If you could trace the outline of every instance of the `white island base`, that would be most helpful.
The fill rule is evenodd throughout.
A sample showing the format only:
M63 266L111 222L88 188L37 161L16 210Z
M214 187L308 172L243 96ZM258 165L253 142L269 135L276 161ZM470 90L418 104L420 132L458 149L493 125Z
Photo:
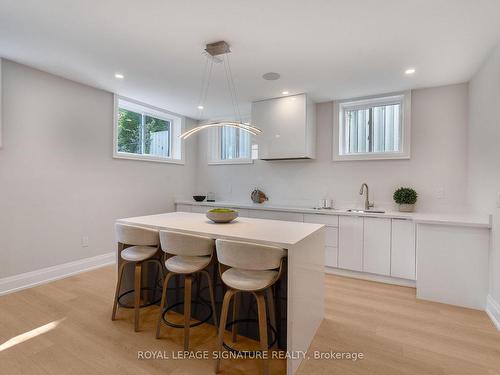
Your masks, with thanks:
M287 375L295 374L302 360L301 356L291 354L307 351L314 336L324 316L324 256L325 239L324 225L305 223L247 218L239 218L229 224L215 224L208 220L204 214L180 212L122 219L117 222L163 230L171 230L214 238L230 239L277 246L287 249L288 256L287 315L287 351L290 355L287 361Z

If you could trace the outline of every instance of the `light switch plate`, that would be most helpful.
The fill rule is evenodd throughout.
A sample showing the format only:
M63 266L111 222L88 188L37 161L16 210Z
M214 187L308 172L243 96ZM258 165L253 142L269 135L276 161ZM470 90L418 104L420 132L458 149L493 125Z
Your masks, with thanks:
M84 247L88 247L89 245L89 237L87 236L82 236L81 241L81 246Z

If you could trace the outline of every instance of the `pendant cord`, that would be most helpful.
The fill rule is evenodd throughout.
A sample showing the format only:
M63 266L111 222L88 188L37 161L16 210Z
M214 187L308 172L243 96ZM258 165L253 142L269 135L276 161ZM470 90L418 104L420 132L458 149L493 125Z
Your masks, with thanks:
M198 105L203 107L199 109L199 119L201 119L205 108L206 98L207 98L210 85L213 68L213 59L207 56L204 70L201 90Z
M236 117L239 122L242 122L241 115L238 104L237 93L232 72L229 58L229 54L225 54L224 64L225 63L226 76L228 83L230 93L234 111Z

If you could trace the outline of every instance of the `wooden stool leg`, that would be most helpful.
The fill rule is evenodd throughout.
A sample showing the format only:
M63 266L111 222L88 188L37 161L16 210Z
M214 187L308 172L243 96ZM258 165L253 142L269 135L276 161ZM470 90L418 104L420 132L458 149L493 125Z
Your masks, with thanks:
M230 289L225 293L224 297L221 314L219 325L219 332L218 336L217 345L218 354L215 365L215 373L220 373L220 367L221 361L220 354L222 353L225 328L226 324L230 301L235 292L235 291Z
M135 265L134 289L134 307L135 311L134 322L134 328L136 332L139 331L139 320L140 304L141 290L142 262L136 262Z
M212 282L210 275L206 270L202 270L201 272L205 275L206 275L208 282L209 291L211 302L213 312L213 316L214 324L217 331L218 324L216 306L215 302L214 293Z
M271 325L277 332L276 320L276 316L275 307L273 296L272 286L266 290L266 294L270 319ZM276 342L277 344L277 339Z
M187 351L189 350L189 339L190 329L191 307L191 297L192 283L192 279L191 275L185 275L185 282L184 305L184 350Z
M118 305L118 299L121 286L121 284L124 268L127 263L128 262L123 261L122 262L119 267L118 274L117 284L116 287L114 301L113 307L111 320L113 320L114 321L116 317L116 313Z
M268 352L268 341L267 328L266 305L264 294L261 292L253 293L256 298L258 306L259 333L260 343L261 350L263 354ZM263 375L268 375L269 371L269 360L267 356L267 359L262 359L262 371Z
M240 293L235 293L233 300L233 313L232 318L233 322L238 319L239 314L240 302ZM232 328L232 340L233 342L237 342L237 331L238 325L235 323L233 323Z
M160 338L160 333L162 318L164 308L167 303L167 295L168 283L170 279L173 274L172 273L168 273L164 280L162 292L162 297L160 307L159 314L156 331L156 339Z

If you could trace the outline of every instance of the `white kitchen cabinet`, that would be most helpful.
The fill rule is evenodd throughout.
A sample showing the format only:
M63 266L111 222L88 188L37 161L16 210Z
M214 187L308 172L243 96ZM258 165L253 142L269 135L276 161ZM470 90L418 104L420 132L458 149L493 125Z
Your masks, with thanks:
M311 214L304 214L304 222L309 223L325 224L325 265L331 267L338 267L338 223L339 221L338 216L331 215Z
M179 212L192 212L192 208L193 206L186 204L176 204L176 211Z
M315 157L316 130L315 111L315 104L304 94L290 96L270 99L252 103L252 123L264 131L256 139L259 146L259 159L265 160L288 159L307 159Z
M490 228L485 228L417 223L417 277L416 281L417 291L417 298L482 310L486 308L489 285L489 264Z
M303 214L300 213L290 212L270 211L264 210L248 210L248 217L253 218L276 220L288 221L303 222Z
M336 247L329 246L325 246L325 265L331 267L338 267L338 248Z
M391 258L391 276L401 278L415 280L416 268L415 237L415 225L411 220L399 219L392 219L392 235Z
M390 275L391 249L391 219L379 218L374 218L364 217L363 252L363 272L384 275Z
M214 207L199 205L196 205L192 206L192 211L190 212L197 213L205 213L209 210L213 208Z
M324 224L328 226L337 227L338 227L338 223L339 221L338 216L333 215L315 214L304 214L304 222L309 223L313 223Z
M339 216L338 251L338 267L340 268L357 271L363 271L363 217L353 216Z
M338 228L327 226L325 228L325 245L327 246L334 247L338 247Z

